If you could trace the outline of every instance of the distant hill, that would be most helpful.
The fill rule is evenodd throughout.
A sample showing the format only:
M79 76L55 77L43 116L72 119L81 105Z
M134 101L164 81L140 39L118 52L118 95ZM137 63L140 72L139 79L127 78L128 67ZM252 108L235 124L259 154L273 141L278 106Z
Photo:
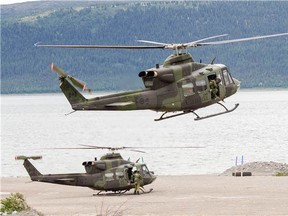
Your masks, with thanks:
M143 45L136 42L137 39L157 41L167 43L178 43L192 41L214 35L226 33L230 35L227 39L246 37L269 34L288 32L288 2L283 1L203 2L185 2L181 1L159 2L116 2L108 1L100 2L64 1L44 1L1 6L1 93L25 93L54 92L58 91L57 75L50 73L49 65L53 62L81 80L86 81L90 88L97 90L116 90L142 88L142 84L137 75L139 71L152 67L157 63L161 63L172 51L152 50L88 50L35 48L33 44L37 42L56 44L96 44L119 45ZM199 48L190 50L195 60L209 63L216 56L216 63L223 63L229 66L233 75L242 81L242 87L288 87L287 59L288 55L288 37Z

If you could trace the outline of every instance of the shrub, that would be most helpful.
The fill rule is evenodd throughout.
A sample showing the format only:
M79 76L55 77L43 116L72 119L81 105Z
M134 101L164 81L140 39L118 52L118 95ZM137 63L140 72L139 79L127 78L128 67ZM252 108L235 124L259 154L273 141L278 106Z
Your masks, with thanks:
M277 171L276 176L288 176L288 172L278 172Z
M20 193L13 193L8 197L6 198L1 200L1 208L0 210L1 212L10 214L15 211L19 212L22 211L30 209L30 208L27 204L25 200L23 195Z

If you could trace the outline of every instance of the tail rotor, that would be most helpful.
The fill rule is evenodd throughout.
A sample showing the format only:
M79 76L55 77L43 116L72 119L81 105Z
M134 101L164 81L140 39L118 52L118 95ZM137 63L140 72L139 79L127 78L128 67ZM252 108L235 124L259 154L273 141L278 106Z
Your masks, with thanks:
M38 160L42 159L42 156L27 156L19 155L21 156L17 156L16 155L15 160L28 160L29 159Z
M52 71L56 72L59 76L61 78L65 78L69 79L72 83L74 85L80 89L82 89L82 91L88 91L90 94L92 90L87 88L86 83L80 80L65 73L61 68L57 66L53 63L51 65L51 71Z

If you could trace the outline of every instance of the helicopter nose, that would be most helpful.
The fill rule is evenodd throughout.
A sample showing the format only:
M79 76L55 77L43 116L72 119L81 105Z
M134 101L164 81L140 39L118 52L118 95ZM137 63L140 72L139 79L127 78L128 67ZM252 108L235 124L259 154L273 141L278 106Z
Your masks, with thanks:
M233 78L233 80L237 88L238 91L240 88L240 86L241 82L235 78Z
M155 181L157 177L156 176L153 172L150 172L151 179L151 183Z

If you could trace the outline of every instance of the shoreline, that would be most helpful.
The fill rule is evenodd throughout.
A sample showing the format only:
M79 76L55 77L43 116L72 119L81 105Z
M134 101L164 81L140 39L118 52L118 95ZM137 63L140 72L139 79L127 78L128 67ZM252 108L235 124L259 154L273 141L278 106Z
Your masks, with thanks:
M113 194L109 194L97 196L93 196L94 191L88 188L58 185L38 182L31 182L29 177L1 177L1 198L5 198L8 192L19 192L23 194L29 206L39 212L45 215L94 215L102 213L107 210L116 211L117 209L125 215L197 215L288 215L288 177L264 176L234 177L230 176L208 175L186 175L184 176L159 176L155 182L145 187L148 191L150 187L154 189L151 193L138 196L133 195L133 191L130 191L123 195Z

